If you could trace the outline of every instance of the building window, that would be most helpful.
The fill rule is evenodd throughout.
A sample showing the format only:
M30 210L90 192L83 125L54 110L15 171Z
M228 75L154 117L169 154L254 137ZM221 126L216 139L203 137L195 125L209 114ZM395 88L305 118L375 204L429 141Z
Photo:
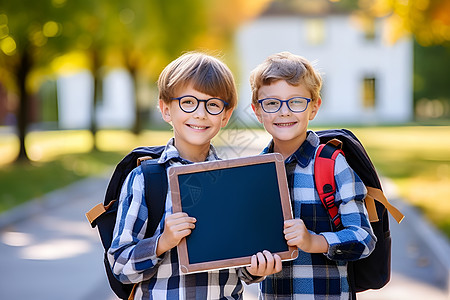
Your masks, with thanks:
M362 87L363 93L362 97L363 103L363 107L366 108L374 108L376 104L376 79L373 77L367 77L363 79L363 89Z
M311 45L320 45L324 43L325 37L325 23L323 19L308 19L306 22L306 34L307 42Z
M366 41L374 41L376 38L376 22L374 18L366 18L365 20L364 18L362 29L363 29L364 37Z

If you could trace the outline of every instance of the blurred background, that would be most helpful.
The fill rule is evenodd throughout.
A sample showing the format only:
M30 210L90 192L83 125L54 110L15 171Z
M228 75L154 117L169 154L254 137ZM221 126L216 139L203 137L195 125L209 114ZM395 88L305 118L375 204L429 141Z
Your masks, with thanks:
M213 142L219 146L236 146L235 157L248 153L257 154L270 139L261 129L250 108L251 95L248 78L251 70L267 56L280 51L289 51L311 60L324 77L323 104L317 118L311 124L313 129L345 127L353 130L362 141L380 174L393 182L401 197L417 208L446 236L450 237L450 204L447 200L450 180L450 0L190 0L34 0L0 0L0 214L84 178L110 173L115 164L135 146L165 144L171 136L170 127L162 121L157 108L158 92L155 84L159 74L168 63L186 51L201 50L218 56L229 65L235 76L239 92L239 104L229 125Z

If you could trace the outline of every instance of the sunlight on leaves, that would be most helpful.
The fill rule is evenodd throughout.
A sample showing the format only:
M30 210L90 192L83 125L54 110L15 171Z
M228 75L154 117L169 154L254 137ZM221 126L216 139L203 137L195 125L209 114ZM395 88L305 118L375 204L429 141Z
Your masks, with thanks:
M61 33L62 25L56 22L53 21L49 21L45 23L43 27L43 35L47 37L55 37L59 35Z
M7 55L10 56L14 55L16 52L16 43L14 39L11 37L9 36L0 41L0 46L1 50Z
M92 149L93 141L92 134L86 130L80 131L59 131L33 132L29 133L26 138L26 145L30 159L36 161L51 161L55 156L68 153L84 153L88 152Z
M72 74L79 71L83 69L90 69L90 62L88 56L84 53L80 51L73 51L58 57L52 61L51 66L54 71L61 75L65 75Z

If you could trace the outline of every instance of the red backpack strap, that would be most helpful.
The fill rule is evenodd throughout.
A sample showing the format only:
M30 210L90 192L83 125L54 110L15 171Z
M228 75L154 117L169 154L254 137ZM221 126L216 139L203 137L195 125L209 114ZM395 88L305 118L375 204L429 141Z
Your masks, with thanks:
M326 144L321 144L318 149L316 155L314 167L314 177L317 191L323 205L326 209L333 223L335 230L339 230L343 228L340 216L338 212L338 207L335 203L335 197L336 187L334 175L335 163L336 158L339 153L344 154L341 148L343 143L337 139L329 140Z

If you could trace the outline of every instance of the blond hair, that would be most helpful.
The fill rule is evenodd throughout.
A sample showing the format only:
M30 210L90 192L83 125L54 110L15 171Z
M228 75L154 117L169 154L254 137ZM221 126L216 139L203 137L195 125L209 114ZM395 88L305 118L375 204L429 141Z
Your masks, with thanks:
M250 79L252 94L252 104L257 105L259 89L263 86L268 85L279 80L285 80L289 85L298 86L302 83L311 94L312 102L320 98L320 92L322 84L322 79L319 73L315 70L310 62L306 59L300 56L292 54L289 52L279 52L268 57L251 72Z
M174 97L177 89L186 85L191 84L196 91L222 99L228 103L227 110L236 108L237 102L237 92L234 78L230 70L222 61L215 57L201 52L189 52L182 55L167 65L160 75L158 80L159 98L167 103Z

